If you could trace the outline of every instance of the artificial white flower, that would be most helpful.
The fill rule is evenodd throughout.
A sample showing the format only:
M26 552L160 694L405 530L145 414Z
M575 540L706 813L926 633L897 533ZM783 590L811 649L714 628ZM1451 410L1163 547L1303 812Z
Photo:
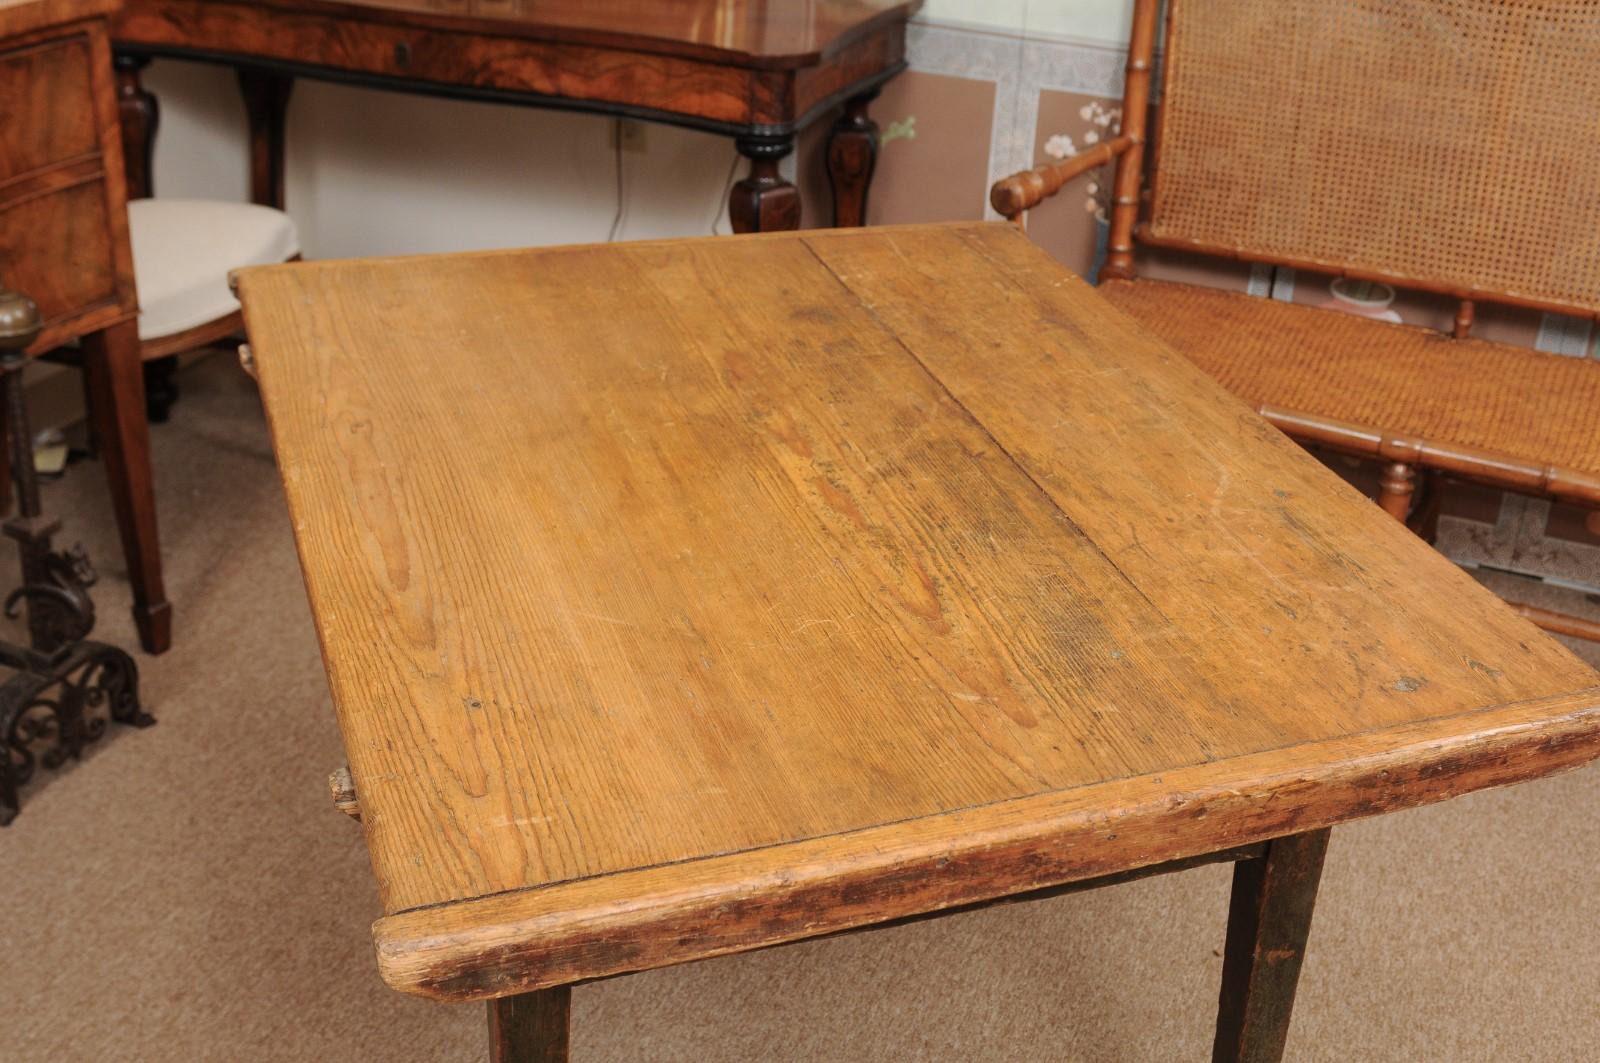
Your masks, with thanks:
M1066 134L1056 134L1048 138L1044 146L1043 150L1046 155L1057 159L1065 159L1076 154L1077 150L1072 138Z

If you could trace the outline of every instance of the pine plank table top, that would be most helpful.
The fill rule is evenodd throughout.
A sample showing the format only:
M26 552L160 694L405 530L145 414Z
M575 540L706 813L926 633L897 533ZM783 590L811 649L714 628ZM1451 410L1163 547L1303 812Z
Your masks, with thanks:
M1600 754L1600 678L1006 225L956 224L290 265L242 271L238 285L385 915L374 926L382 975L396 988L447 999L490 998L747 949L1216 851L1571 768Z

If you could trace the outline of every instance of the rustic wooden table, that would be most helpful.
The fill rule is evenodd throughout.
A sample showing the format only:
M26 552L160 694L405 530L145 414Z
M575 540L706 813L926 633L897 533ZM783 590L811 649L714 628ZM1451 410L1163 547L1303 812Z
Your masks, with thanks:
M384 911L375 928L380 973L395 988L449 1000L489 999L496 1059L564 1059L571 983L1214 859L1237 860L1215 1058L1266 1060L1280 1055L1330 825L1574 767L1600 754L1600 691L1593 673L1005 225L960 224L298 265L244 271L239 286Z

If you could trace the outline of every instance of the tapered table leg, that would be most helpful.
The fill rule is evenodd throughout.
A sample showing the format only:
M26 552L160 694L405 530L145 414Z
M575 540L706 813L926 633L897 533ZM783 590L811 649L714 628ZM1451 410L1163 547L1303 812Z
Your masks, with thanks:
M750 174L735 184L730 193L729 211L732 228L737 233L767 232L799 229L801 217L801 205L798 189L779 172L779 162L794 149L794 136L742 136L735 139L740 154L750 161Z
M1262 857L1235 863L1213 1063L1276 1063L1282 1058L1330 830L1324 829L1273 840Z
M879 127L868 115L868 107L880 90L874 89L847 101L842 115L830 130L827 148L827 170L834 199L834 226L839 227L858 227L866 224L867 198L877 159Z
M134 597L133 613L143 647L149 653L161 653L170 647L171 608L165 597L150 461L149 437L136 323L131 320L83 337L82 350L87 404L107 476Z
M571 987L564 986L492 1000L487 1004L491 1063L566 1063L569 1057L569 1027Z

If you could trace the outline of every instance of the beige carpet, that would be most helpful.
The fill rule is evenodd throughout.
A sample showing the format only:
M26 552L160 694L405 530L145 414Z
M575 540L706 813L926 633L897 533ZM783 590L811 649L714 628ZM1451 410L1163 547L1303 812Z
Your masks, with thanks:
M254 387L223 357L189 370L174 423L155 429L156 467L177 629L172 653L140 661L156 728L113 732L86 760L28 792L20 819L0 834L0 1058L7 1061L152 1060L464 1061L482 1058L482 1009L431 1004L389 992L375 975L368 926L378 911L356 824L331 809L323 779L342 757ZM1228 871L1210 868L1056 900L617 979L575 992L574 1057L578 1061L921 1060L1200 1060L1208 1057ZM1600 769L1336 830L1288 1053L1293 1061L1586 1060L1600 1058L1600 925L1594 900L1600 859ZM132 646L125 588L98 467L79 465L45 499L101 563L101 636Z

